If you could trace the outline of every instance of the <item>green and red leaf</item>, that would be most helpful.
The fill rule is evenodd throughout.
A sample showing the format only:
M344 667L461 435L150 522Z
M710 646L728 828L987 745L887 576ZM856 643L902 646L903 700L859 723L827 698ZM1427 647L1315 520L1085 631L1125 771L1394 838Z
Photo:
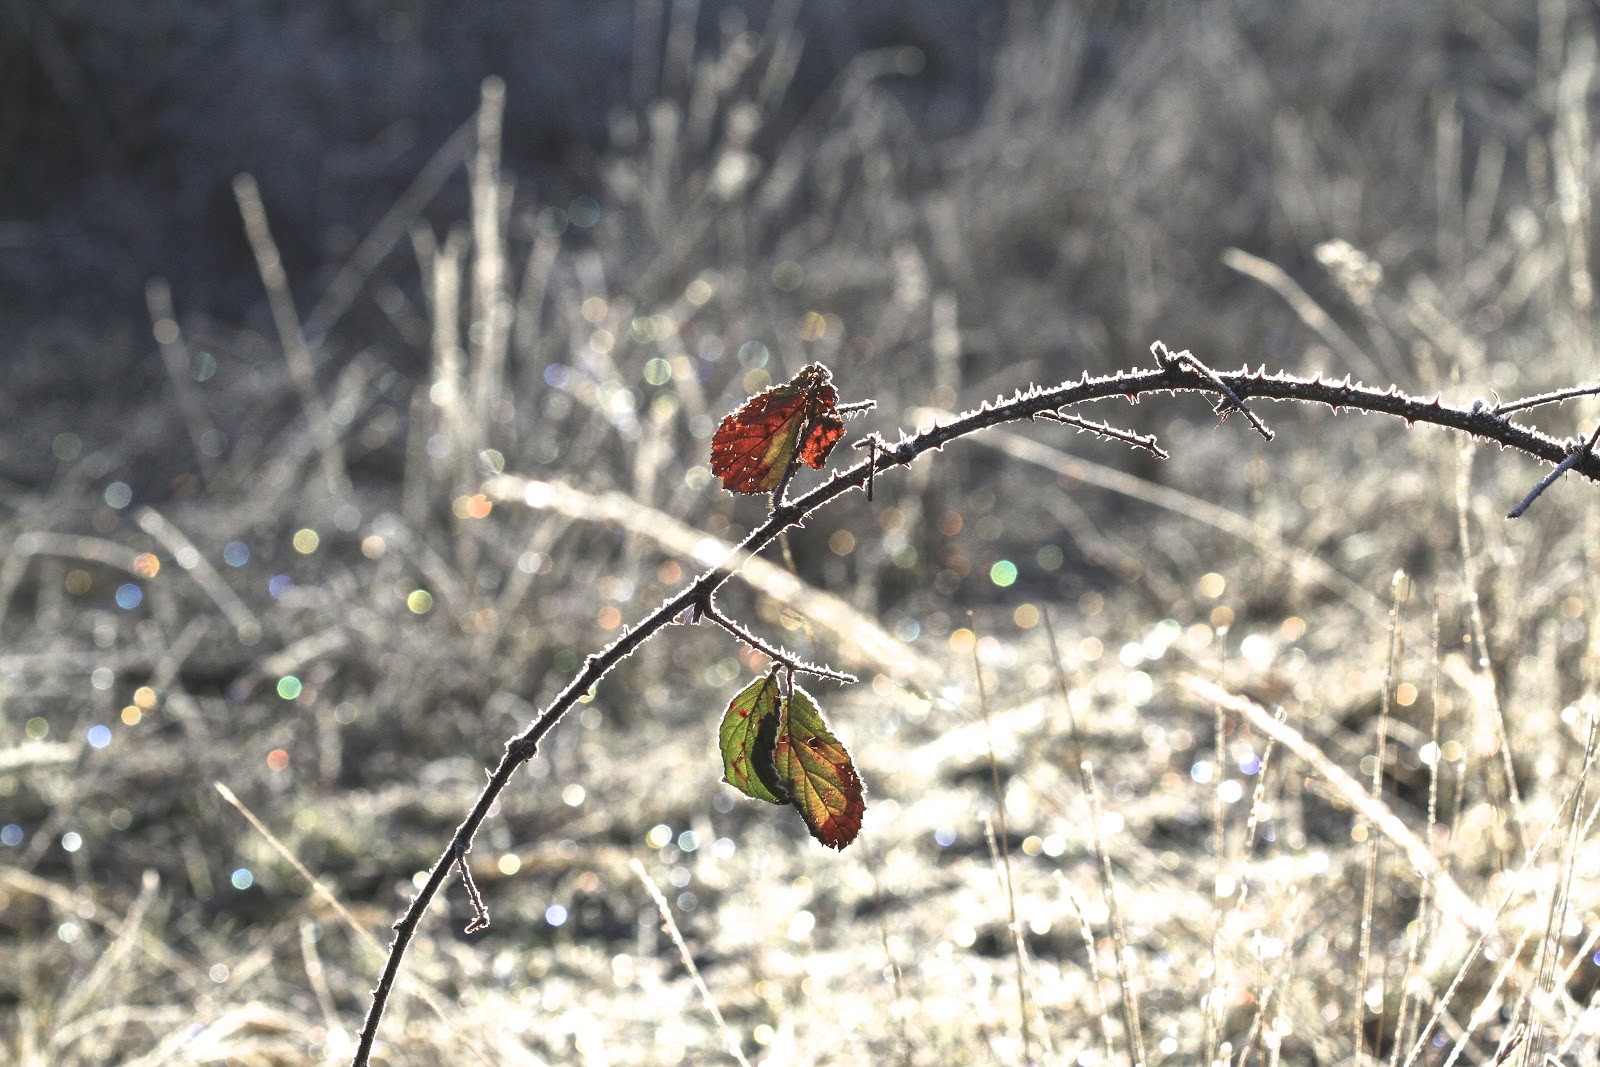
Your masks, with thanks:
M725 781L749 797L775 804L787 803L788 797L774 767L773 758L780 719L780 692L777 678L770 675L751 684L733 698L726 711L719 730L719 742L724 765Z
M864 789L847 750L831 732L812 698L802 689L794 686L788 700L782 703L773 762L780 781L814 837L824 845L841 850L857 837L864 812Z
M754 494L773 491L780 484L798 453L800 460L819 470L830 452L844 434L843 420L837 410L838 396L828 369L818 362L803 368L791 382L776 386L756 395L722 421L712 439L711 470L730 492Z

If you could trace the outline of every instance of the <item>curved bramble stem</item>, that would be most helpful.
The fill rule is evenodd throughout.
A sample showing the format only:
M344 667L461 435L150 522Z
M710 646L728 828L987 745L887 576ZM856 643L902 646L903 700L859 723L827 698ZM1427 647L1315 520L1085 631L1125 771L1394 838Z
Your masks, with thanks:
M1052 421L1076 428L1081 431L1093 433L1103 438L1116 441L1149 451L1159 459L1169 458L1169 454L1159 446L1156 436L1139 434L1112 425L1057 411L1043 411L1035 414L1033 419Z
M1508 513L1507 518L1512 519L1520 518L1544 491L1580 460L1591 455L1600 435L1600 423L1586 440L1573 449L1572 453L1536 484L1519 504Z
M1242 405L1249 399L1311 403L1396 417L1410 424L1425 423L1453 429L1556 465L1571 460L1566 470L1600 483L1600 460L1592 450L1573 452L1572 444L1510 420L1480 404L1465 407L1358 384L1256 370L1196 373L1193 357L1169 353L1155 368L1080 379L1048 388L1029 388L1006 400L984 406L872 450L872 454L795 499L777 501L765 519L738 544L726 559L711 567L582 664L578 673L522 732L511 739L480 794L394 928L395 935L359 1039L352 1067L367 1067L378 1028L406 952L422 918L457 859L470 848L472 840L517 769L535 754L542 739L580 699L626 657L721 586L746 557L764 548L815 511L850 492L864 489L870 479L981 430L1086 402L1119 397L1133 400L1147 394L1193 392L1213 394L1226 405Z
M1585 396L1600 395L1600 381L1586 385L1567 388L1533 396L1510 402L1497 402L1491 409L1495 414L1503 416L1514 412Z
M772 659L776 665L781 665L791 672L800 672L849 684L855 684L860 680L853 675L806 661L783 648L768 643L716 608L709 595L700 606L700 615L717 625L742 642Z

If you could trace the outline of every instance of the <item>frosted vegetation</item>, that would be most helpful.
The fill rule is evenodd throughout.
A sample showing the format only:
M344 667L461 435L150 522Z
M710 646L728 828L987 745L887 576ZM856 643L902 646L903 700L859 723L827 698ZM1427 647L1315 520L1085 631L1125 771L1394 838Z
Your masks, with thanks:
M844 402L864 400L826 465L842 470L879 453L849 446L875 432L889 444L1016 391L1156 365L1157 339L1226 375L1241 366L1390 387L1578 441L1600 417L1592 394L1516 411L1515 399L1593 383L1594 12L1567 3L1012 4L981 41L964 108L940 103L937 35L858 50L812 91L794 3L748 14L673 2L621 8L629 87L579 157L533 176L517 169L517 72L482 82L403 187L358 218L330 208L327 256L281 241L272 168L218 184L229 228L211 237L253 267L242 314L176 278L150 277L137 331L92 318L17 328L18 373L7 396L0 587L0 1065L349 1063L398 918L507 749L589 662L768 519L769 498L725 493L709 459L717 422L749 396L822 361ZM370 1061L385 1064L1588 1063L1600 1047L1600 853L1590 841L1600 648L1600 492L1584 459L1515 521L1506 516L1551 467L1435 426L1256 400L1273 440L1190 393L1074 408L1117 434L1046 419L983 430L831 501L723 584L715 607L767 651L688 611L582 694L498 796L469 853L416 927ZM717 725L780 649L860 681L804 680L867 790L858 837L839 852L818 845L804 820L725 785ZM49 355L89 368L102 350L110 373L74 401L50 388ZM791 498L829 477L797 463Z

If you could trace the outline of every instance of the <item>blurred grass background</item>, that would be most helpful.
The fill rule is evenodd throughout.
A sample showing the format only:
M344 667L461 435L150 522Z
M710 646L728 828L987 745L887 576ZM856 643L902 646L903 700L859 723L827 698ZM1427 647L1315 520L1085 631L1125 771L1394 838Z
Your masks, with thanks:
M1157 338L1223 367L1264 364L1470 399L1524 395L1593 379L1593 10L1564 3L699 3L491 4L10 2L0 12L0 527L0 947L0 1063L345 1063L381 958L212 785L225 783L378 941L482 784L482 769L587 656L760 518L761 502L724 495L704 466L711 427L746 395L821 358L848 399L879 402L851 431L907 427L1019 387L1146 363ZM1593 1059L1600 899L1581 770L1596 673L1593 487L1561 482L1519 523L1501 518L1542 473L1530 462L1377 420L1271 408L1272 444L1182 398L1092 412L1161 435L1167 463L1045 425L966 442L822 514L790 539L794 565L728 587L721 603L764 634L863 675L858 687L813 686L870 790L863 840L840 856L816 847L792 814L740 801L717 780L716 717L761 661L706 626L674 628L630 659L556 733L507 794L472 855L495 925L468 939L459 889L435 906L382 1032L381 1063L705 1063L729 1056L631 861L658 884L742 1055L764 1064L1120 1063L1141 1043L1149 1062L1359 1062L1435 1063ZM1179 683L1204 676L1272 710L1363 782L1381 765L1384 798L1499 927L1485 952L1327 779ZM1584 432L1600 411L1591 399L1530 414L1553 432ZM1075 762L1082 747L1100 794L1091 810ZM1459 976L1427 1039L1417 1030ZM1405 610L1390 640L1394 572Z

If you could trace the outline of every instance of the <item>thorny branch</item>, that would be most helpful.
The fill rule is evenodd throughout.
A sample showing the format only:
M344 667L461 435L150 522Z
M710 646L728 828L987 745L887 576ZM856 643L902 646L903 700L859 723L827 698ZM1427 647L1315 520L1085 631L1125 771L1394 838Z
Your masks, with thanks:
M622 660L686 611L703 606L743 559L762 549L818 509L849 492L864 489L877 473L901 466L979 430L1087 402L1121 396L1132 402L1147 394L1196 392L1216 395L1220 412L1240 410L1265 437L1271 434L1245 404L1250 399L1303 402L1397 417L1410 424L1427 423L1456 430L1535 457L1600 483L1600 457L1582 441L1562 440L1508 420L1505 410L1480 401L1467 408L1409 395L1395 388L1379 389L1352 382L1245 369L1231 372L1215 372L1187 352L1171 353L1159 342L1152 347L1158 366L1020 391L1008 399L991 403L892 442L875 442L868 458L840 471L795 500L775 495L770 513L723 561L709 568L602 650L588 657L577 674L522 732L512 738L473 806L395 926L395 934L362 1031L352 1067L368 1067L377 1031L405 954L423 916L453 867L464 865L474 837L518 767L534 756L541 740L569 710ZM1600 383L1586 391L1600 394Z
M708 593L704 601L697 606L699 615L721 627L734 637L790 671L810 674L848 684L859 681L855 676L803 660L784 649L770 644L762 639L717 608Z

